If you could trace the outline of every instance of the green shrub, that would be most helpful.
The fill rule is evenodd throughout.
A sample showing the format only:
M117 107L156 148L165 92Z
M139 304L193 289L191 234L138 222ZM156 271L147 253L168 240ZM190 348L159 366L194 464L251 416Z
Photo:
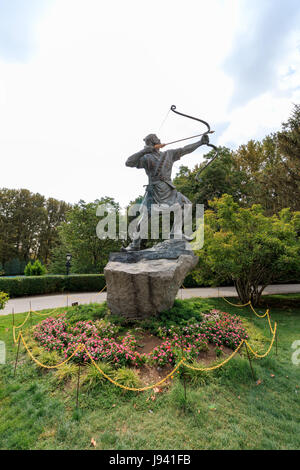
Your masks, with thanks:
M45 275L47 271L45 267L39 260L34 260L36 261L32 264L30 261L26 266L24 272L25 276L40 276Z
M8 293L7 295L5 292L0 292L0 310L4 308L6 304L9 299Z
M79 367L74 364L70 363L66 363L55 371L54 375L58 382L65 382L72 379L76 377L78 373L78 368Z
M72 325L80 321L85 321L90 320L95 321L103 319L107 312L107 305L105 301L104 303L100 304L94 303L78 305L73 307L66 312L67 319L68 323Z
M62 359L56 351L48 351L44 350L40 355L38 359L41 364L49 366L54 366L62 362Z
M141 384L140 380L136 372L130 369L126 368L119 368L116 372L114 378L119 384L128 387L138 388Z
M0 277L0 290L8 293L10 297L16 297L30 295L38 295L55 293L76 292L97 292L104 288L106 283L103 274L95 274L87 275L71 275L67 276L63 275L26 276L18 277Z
M90 389L108 382L108 381L98 370L93 364L86 365L86 372L82 376L81 380L81 384L86 388ZM102 362L98 362L97 365L106 375L112 378L114 374L114 371L110 364Z
M187 367L184 367L180 368L180 376L182 379L184 375L190 384L194 386L201 386L213 381L215 378L213 374L213 371L198 371ZM198 368L207 368L208 366L201 362L195 361L189 364L193 367Z
M168 310L161 312L159 316L160 325L168 328L173 325L184 326L192 322L192 323L201 322L203 317L202 316L202 303L196 300L188 302L184 302L183 300L176 299L172 308Z

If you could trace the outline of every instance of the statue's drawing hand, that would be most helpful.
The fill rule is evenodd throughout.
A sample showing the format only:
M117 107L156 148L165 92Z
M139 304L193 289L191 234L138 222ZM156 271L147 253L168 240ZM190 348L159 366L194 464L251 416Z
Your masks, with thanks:
M209 142L209 136L206 134L204 134L201 139L201 144L204 145L208 144Z

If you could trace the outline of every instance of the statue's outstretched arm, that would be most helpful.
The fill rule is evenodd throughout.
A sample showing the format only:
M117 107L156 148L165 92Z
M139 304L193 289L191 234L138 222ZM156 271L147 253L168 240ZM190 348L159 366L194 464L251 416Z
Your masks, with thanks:
M174 150L174 160L177 160L183 156L187 154L191 153L196 150L196 149L202 145L206 145L209 141L209 139L207 135L203 135L205 136L202 136L201 140L195 143L191 144L189 144L181 148Z

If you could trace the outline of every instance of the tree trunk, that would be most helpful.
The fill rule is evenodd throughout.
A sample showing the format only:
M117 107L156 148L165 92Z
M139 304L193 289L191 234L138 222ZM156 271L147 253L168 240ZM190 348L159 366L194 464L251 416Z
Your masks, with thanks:
M250 297L250 286L247 281L244 281L239 279L234 281L235 285L239 298L242 303L246 303L249 301Z
M262 293L265 288L268 284L265 284L260 287L256 284L250 284L250 282L243 280L239 279L239 280L234 281L235 286L240 300L243 304L248 302L250 300L253 306L255 306L259 304Z

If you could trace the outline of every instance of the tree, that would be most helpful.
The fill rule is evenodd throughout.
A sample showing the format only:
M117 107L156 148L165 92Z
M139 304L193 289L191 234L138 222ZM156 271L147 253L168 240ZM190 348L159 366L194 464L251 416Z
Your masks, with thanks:
M298 235L300 227L300 212L293 213L288 209L284 209L277 215L270 217L264 216L262 205L254 205L250 208L242 208L234 201L232 196L224 194L220 199L215 199L209 203L212 210L205 211L205 239L203 249L198 252L199 260L198 268L193 275L200 282L212 285L229 280L234 283L241 302L246 303L249 299L253 304L257 304L265 287L277 279L279 274L283 275L300 276L300 241Z
M250 206L259 201L262 205L267 215L271 215L286 207L290 207L294 211L300 210L300 105L295 105L292 113L287 122L282 124L282 130L265 137L261 142L251 140L246 144L239 147L233 154L234 160L238 169L247 176L243 184L244 189L241 203Z
M50 260L51 251L59 242L58 228L62 222L66 221L66 215L68 211L71 207L71 205L66 203L67 202L57 200L53 198L49 198L49 199L45 201L44 210L44 216L41 222L41 226L39 240L39 247L37 253L37 257L41 259L46 265L49 264Z
M66 218L67 220L60 225L58 231L60 243L52 250L52 261L49 268L50 272L55 273L64 273L65 269L66 255L68 252L72 254L72 263L71 272L76 273L101 273L108 261L110 251L119 251L122 245L120 240L104 239L98 239L96 232L96 228L100 218L96 214L97 207L101 204L110 204L116 208L117 214L119 210L119 206L112 198L106 197L88 204L82 200L68 211Z
M300 185L295 184L286 168L285 158L279 149L277 134L272 134L263 139L261 142L251 140L246 144L241 146L233 153L236 166L246 177L242 184L244 189L240 202L244 205L249 207L253 204L259 201L267 215L271 215L278 212L285 207L290 207L294 210L299 210L300 206L297 194L300 196Z
M199 167L198 164L193 170L189 170L187 166L181 166L179 171L175 177L173 182L177 190L181 192L191 200L195 204L204 204L205 210L208 206L208 201L216 197L221 197L223 193L231 194L235 201L240 201L245 190L241 185L246 179L246 175L238 168L237 168L230 149L224 147L219 149L219 155L201 174L198 181L196 177L199 171L207 162L202 163ZM214 150L205 155L205 159L209 161L214 155Z
M18 274L23 273L27 260L39 258L46 264L49 262L49 255L58 240L57 228L60 223L65 220L65 216L66 212L70 206L62 201L58 201L52 198L46 200L42 195L32 193L25 189L18 190L4 188L0 190L0 262L5 270L6 274Z
M277 140L278 150L283 157L283 164L286 170L288 177L291 191L296 191L298 199L298 204L300 205L299 199L300 193L300 105L296 104L287 122L282 124L282 131L277 133Z

